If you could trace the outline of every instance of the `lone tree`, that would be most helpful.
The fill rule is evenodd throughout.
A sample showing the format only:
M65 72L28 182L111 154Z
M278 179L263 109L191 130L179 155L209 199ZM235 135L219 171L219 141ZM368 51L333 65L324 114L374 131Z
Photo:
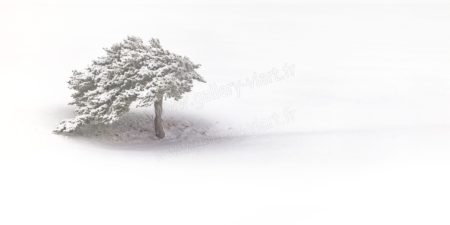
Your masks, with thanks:
M72 94L73 100L70 104L76 106L77 117L63 121L56 127L55 132L73 132L83 125L91 123L102 124L109 124L117 120L124 114L129 111L130 105L136 101L138 107L142 107L154 105L155 111L155 118L154 123L156 136L162 139L165 135L162 123L162 105L163 99L173 98L178 101L185 92L191 91L193 80L206 81L195 71L201 65L192 63L189 59L172 53L162 48L158 39L151 39L147 45L138 37L129 37L120 43L114 45L110 48L105 48L106 55L95 60L83 72L74 70L69 82L70 89L76 91Z

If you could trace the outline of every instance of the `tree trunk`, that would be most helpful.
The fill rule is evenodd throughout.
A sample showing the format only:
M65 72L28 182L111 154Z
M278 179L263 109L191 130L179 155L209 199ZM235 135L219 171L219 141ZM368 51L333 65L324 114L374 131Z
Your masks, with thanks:
M161 115L162 117L162 98L158 100L157 99L154 103L155 111L155 121L154 119L155 130L156 136L161 139L165 137L165 133L163 127L162 120Z

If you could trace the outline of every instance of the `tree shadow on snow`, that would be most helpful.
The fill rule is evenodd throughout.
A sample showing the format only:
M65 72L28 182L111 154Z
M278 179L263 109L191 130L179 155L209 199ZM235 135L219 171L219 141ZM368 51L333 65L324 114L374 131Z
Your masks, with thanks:
M150 150L155 151L160 150L183 151L187 151L206 146L236 139L237 138L226 135L218 135L214 122L188 114L166 115L163 118L163 124L165 132L165 138L161 139L156 137L153 123L154 117L150 112L136 110L126 114L116 122L107 125L99 124L92 124L81 127L78 131L68 134L61 134L73 138L80 139L111 148L137 150Z

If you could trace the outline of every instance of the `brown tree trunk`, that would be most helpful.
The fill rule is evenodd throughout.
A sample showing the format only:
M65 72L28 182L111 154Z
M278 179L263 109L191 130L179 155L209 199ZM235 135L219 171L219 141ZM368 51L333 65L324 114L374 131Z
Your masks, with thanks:
M157 99L154 103L155 111L155 121L154 119L155 130L156 136L161 139L165 137L165 133L163 127L162 120L161 115L162 117L162 98L158 100Z

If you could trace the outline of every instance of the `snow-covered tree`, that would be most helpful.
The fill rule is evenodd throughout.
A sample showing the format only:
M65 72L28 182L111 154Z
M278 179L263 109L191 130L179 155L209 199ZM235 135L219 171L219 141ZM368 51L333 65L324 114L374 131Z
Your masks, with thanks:
M73 101L69 104L76 105L76 118L61 121L54 132L73 132L83 125L91 123L102 124L109 124L117 120L128 111L132 103L136 102L138 107L142 107L154 105L155 111L155 126L156 136L162 139L165 135L162 124L162 105L163 99L173 98L178 101L184 93L191 91L194 80L205 82L203 78L195 71L201 65L192 63L189 59L172 53L162 48L158 39L153 39L147 44L137 37L129 37L120 43L116 44L109 48L105 48L106 55L95 60L83 71L74 71L68 83L71 89L75 91L72 95Z

